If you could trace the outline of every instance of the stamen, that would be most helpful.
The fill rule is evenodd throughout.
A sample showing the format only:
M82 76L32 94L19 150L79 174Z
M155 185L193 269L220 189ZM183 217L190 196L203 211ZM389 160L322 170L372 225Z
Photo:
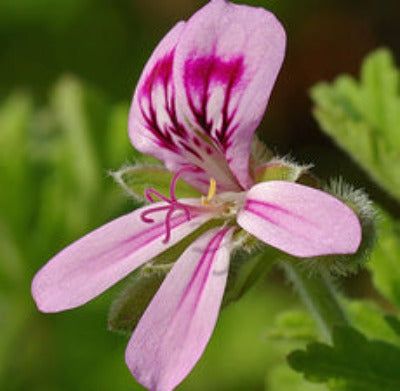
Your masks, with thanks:
M149 218L147 218L148 215L159 211L170 209L172 207L169 205L164 205L166 206L162 206L149 209L141 213L141 216L140 216L142 220L143 221L147 223L153 223L154 221L153 219Z
M210 201L212 199L216 192L216 180L214 178L210 178L210 184L209 191L207 196L207 200Z
M195 172L200 170L198 167L188 166L179 170L172 178L170 186L170 198L168 198L152 188L147 188L145 191L145 198L151 203L156 203L155 197L168 203L166 205L147 209L147 210L141 213L141 219L146 223L154 223L154 219L147 217L149 215L156 212L167 210L167 213L165 219L165 237L162 243L168 243L171 236L171 220L173 213L178 209L182 209L188 222L191 218L190 210L190 206L179 202L176 197L176 188L177 182L182 173L190 171ZM213 184L210 180L210 188L208 196L210 200L215 193L216 188L215 179Z
M176 172L171 182L170 187L170 192L171 200L176 201L176 187L178 179L179 179L184 172L195 172L199 170L199 168L191 166L187 166L182 168Z
M173 208L172 208L168 210L165 221L166 232L165 237L163 240L163 243L166 244L170 240L171 232L171 227L170 220L175 209Z
M209 204L209 200L210 202L214 196L216 192L216 181L214 178L210 178L210 182L209 189L207 196L207 197L202 196L201 198L201 202L203 206L205 206Z
M171 200L166 197L154 189L152 188L146 188L145 192L145 196L147 200L151 203L157 202L153 199L152 195L153 195L166 202L171 203Z

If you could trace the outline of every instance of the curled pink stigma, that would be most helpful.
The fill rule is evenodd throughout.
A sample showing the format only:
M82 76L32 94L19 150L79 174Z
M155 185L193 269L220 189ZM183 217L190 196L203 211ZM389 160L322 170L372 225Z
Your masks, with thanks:
M147 200L151 203L153 203L157 201L152 197L153 195L166 202L171 203L171 200L166 197L154 189L152 188L147 188L145 191L145 196Z
M188 172L198 172L200 169L196 167L191 166L187 166L182 168L173 176L173 177L171 181L170 188L170 194L171 200L176 201L176 185L178 180L182 175L183 173Z
M173 177L171 181L170 188L170 198L165 196L156 190L152 188L147 188L145 191L145 197L151 204L156 202L155 196L159 199L168 203L168 205L157 207L151 208L141 213L141 218L143 222L148 223L152 223L155 221L147 216L151 215L151 214L165 210L167 210L165 221L166 234L163 243L167 243L170 239L171 235L171 219L174 212L179 209L183 211L186 217L187 221L191 220L190 207L178 201L176 197L176 188L177 182L180 176L185 172L195 172L199 170L198 168L192 166L188 166L179 170Z
M149 209L141 213L141 219L146 223L153 223L154 221L153 219L146 217L150 214L160 211L164 210L171 209L171 207L170 205L166 205L166 206L157 207Z

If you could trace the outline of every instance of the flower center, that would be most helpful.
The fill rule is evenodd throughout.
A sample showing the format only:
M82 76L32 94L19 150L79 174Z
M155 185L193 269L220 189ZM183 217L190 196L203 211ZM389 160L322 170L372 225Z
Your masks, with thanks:
M236 215L238 209L242 204L242 200L244 200L244 192L227 192L216 195L217 185L215 178L210 178L210 183L207 196L201 196L201 206L191 205L180 202L176 197L176 186L178 180L184 172L197 172L197 168L191 166L180 169L173 177L170 186L170 199L153 188L147 188L145 191L145 197L151 204L161 200L168 204L151 208L141 213L141 219L146 223L154 223L154 219L148 216L154 213L162 211L166 211L165 222L165 237L162 242L167 244L171 236L171 219L175 212L181 212L186 216L186 221L190 221L194 214L214 211L215 214L228 219Z
M153 223L154 219L147 217L156 212L166 210L165 225L166 231L165 237L162 243L166 243L170 240L171 232L171 219L175 211L182 211L185 215L188 222L191 218L191 206L182 203L177 200L176 195L176 185L179 178L184 172L192 171L196 171L197 169L193 167L184 167L176 173L173 177L171 181L170 188L170 198L163 195L156 190L152 188L147 188L145 191L145 197L150 203L154 203L158 201L153 197L156 197L161 200L165 201L167 205L152 208L148 209L141 214L141 218L143 222L149 223Z

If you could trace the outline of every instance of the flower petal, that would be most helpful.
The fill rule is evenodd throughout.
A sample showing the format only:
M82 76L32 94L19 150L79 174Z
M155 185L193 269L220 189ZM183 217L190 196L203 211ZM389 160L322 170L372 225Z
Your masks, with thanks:
M248 191L244 207L239 213L237 220L238 224L247 231L266 243L297 257L307 257L331 254L345 254L357 252L361 239L361 228L359 220L353 211L346 205L331 195L315 189L294 183L279 181L268 181L256 185Z
M222 299L228 273L229 257L233 228L215 228L202 235L186 249L166 278L144 314L133 334L126 350L126 362L132 373L141 384L153 391L171 391L185 378L202 354L214 328Z
M252 135L262 117L273 85L283 59L285 44L285 34L282 27L272 14L260 8L235 5L222 0L213 0L199 11L185 24L181 22L170 31L155 50L144 70L135 91L129 119L129 132L132 143L140 151L162 160L170 171L176 172L186 166L195 166L198 172L183 174L183 179L206 194L210 177L216 179L219 191L238 191L251 185L248 166Z
M129 134L131 141L135 148L143 153L150 155L164 162L170 171L176 172L184 167L192 165L191 160L186 157L194 153L185 142L188 138L188 130L177 118L177 111L175 95L175 88L172 76L175 48L184 28L185 22L180 22L163 38L151 56L143 71L135 91L130 111L129 122ZM204 192L207 188L209 179L202 169L187 175L183 175L184 179Z
M166 234L165 219L166 211L159 211L151 214L154 223L144 223L140 217L143 212L152 208L167 205L163 203L157 203L140 209L116 219L88 234L70 245L52 258L36 275L32 283L32 294L40 310L46 312L56 312L80 306L98 295L124 277L136 268L173 245L194 230L212 216L204 214L195 216L188 222L184 213L176 213L170 220L172 231L171 238L167 244L163 243Z
M242 188L248 188L253 184L249 174L249 156L254 131L261 121L272 89L283 60L286 41L284 29L274 15L264 9L233 4L224 0L213 0L189 19L176 48L174 64L174 79L176 86L178 118L191 124L193 136L197 134L198 146L196 150L205 160L203 167L212 175L215 169L213 160L220 160L222 156Z

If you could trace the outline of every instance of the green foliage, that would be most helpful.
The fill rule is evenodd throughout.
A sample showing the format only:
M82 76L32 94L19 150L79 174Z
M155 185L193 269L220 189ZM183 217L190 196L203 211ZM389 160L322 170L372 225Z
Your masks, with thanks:
M296 351L290 354L288 358L289 363L295 370L303 373L307 379L318 382L329 381L330 389L353 391L395 391L400 389L400 374L398 370L398 364L400 360L400 348L383 341L375 340L368 340L363 334L352 328L343 326L335 329L333 333L333 346L320 343L313 343L307 346L307 351Z
M395 197L400 200L400 176L396 174L400 171L400 108L399 71L395 66L391 53L384 49L379 49L368 56L364 62L361 71L361 78L359 82L346 75L338 77L333 84L320 83L312 88L311 95L315 105L314 115L322 129L359 164L379 185Z
M392 219L382 211L380 212L381 220L379 224L379 238L375 250L371 255L371 260L369 263L369 268L371 271L374 284L381 294L400 309L400 226L400 222Z
M282 312L276 317L274 325L268 332L269 337L280 340L299 340L310 341L318 339L318 334L315 323L308 313L303 310L288 310Z
M385 318L385 319L387 323L394 332L396 333L397 337L400 337L400 320L395 316L391 315L387 315Z
M362 333L368 338L385 340L387 342L399 344L400 340L393 327L388 320L384 310L376 303L372 301L343 299L343 303L348 313L350 324ZM389 318L395 320L395 317Z
M343 325L348 324L347 316L339 300L339 294L336 287L328 273L320 273L310 274L308 270L300 263L298 259L289 259L281 262L281 266L285 272L286 276L310 313L313 317L318 327L319 332L324 339L329 340L334 326Z
M56 326L46 333L41 328L41 318L30 297L30 282L33 275L54 253L81 235L122 212L126 207L126 200L122 193L116 191L111 180L107 180L106 169L121 162L129 156L129 144L120 142L121 133L126 140L127 105L112 105L97 91L83 85L76 78L66 77L59 81L51 91L47 105L38 107L27 93L19 92L14 93L0 103L0 247L0 387L5 390L12 389L25 389L34 377L43 390L55 388L54 377L48 377L46 365L37 363L36 357L52 357L56 360L62 360L62 354L68 356L67 348L60 348L59 354L52 351L51 341L57 331ZM106 360L100 361L98 365L103 365ZM120 119L123 115L124 127ZM14 376L16 370L20 375Z
M267 385L266 390L271 391L326 391L327 387L323 384L310 383L303 378L301 374L294 372L286 363L279 365L275 366L271 371L267 380Z

